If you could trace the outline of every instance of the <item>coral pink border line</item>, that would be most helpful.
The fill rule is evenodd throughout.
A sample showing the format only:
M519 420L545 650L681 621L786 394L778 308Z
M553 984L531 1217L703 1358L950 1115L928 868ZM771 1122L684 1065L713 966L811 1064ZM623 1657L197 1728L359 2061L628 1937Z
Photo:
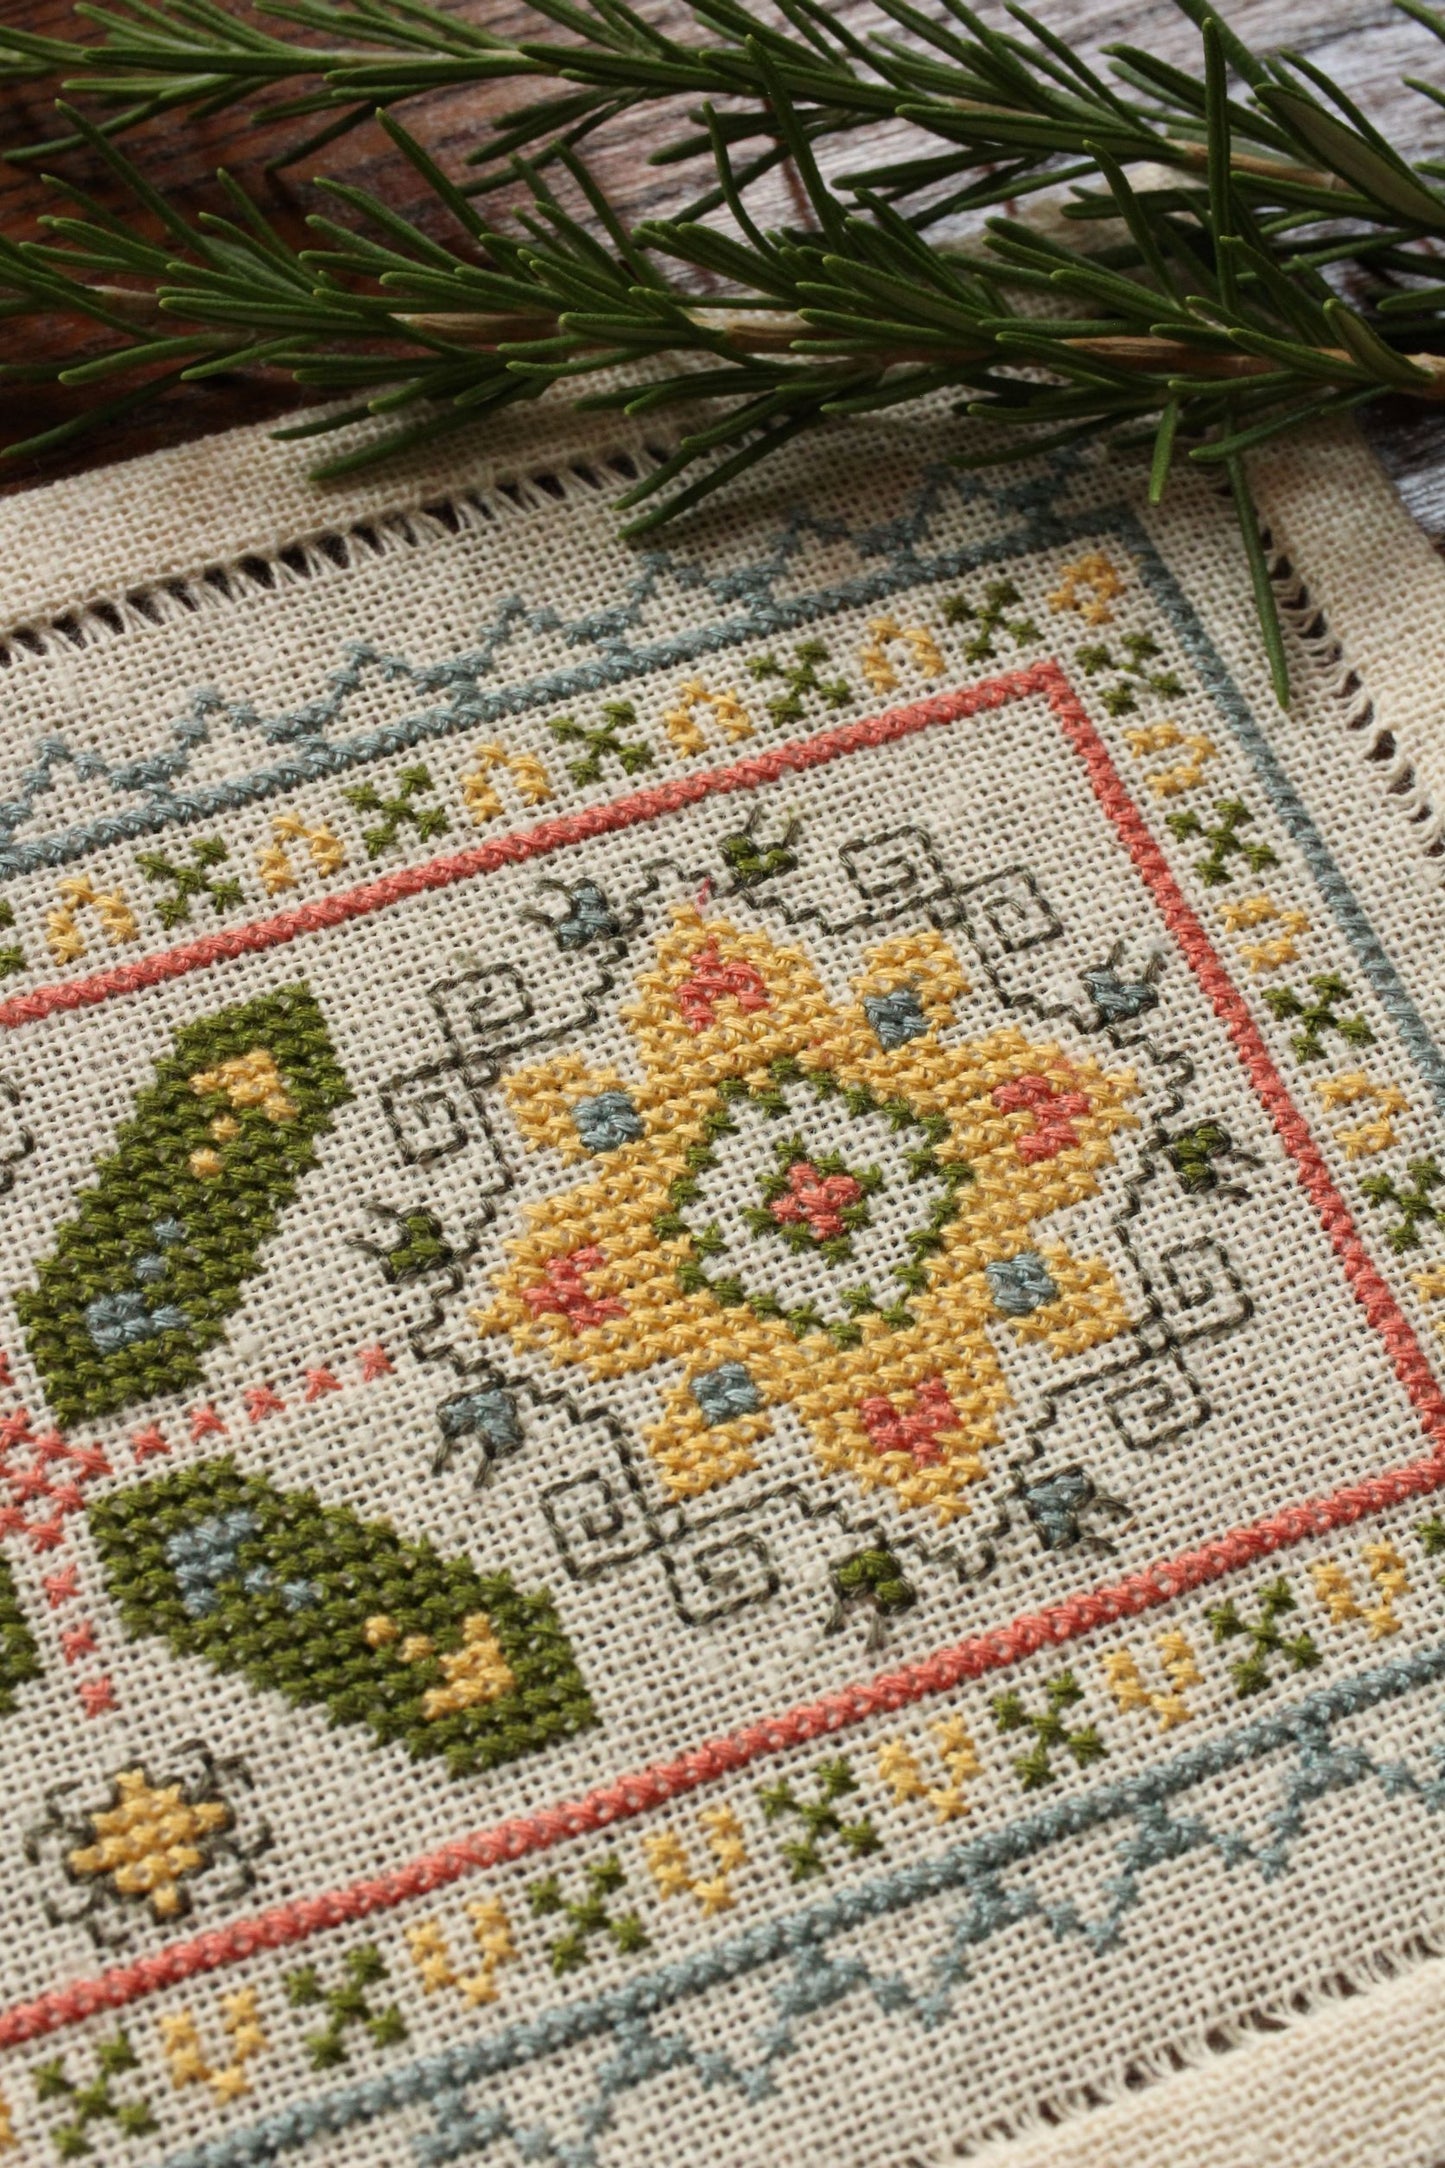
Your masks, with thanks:
M222 963L285 945L302 936L335 928L414 897L651 821L713 797L745 791L876 746L1038 693L1051 696L1055 681L1066 683L1056 665L1045 663L782 746L723 767L703 771L515 831L462 852L446 855L272 916L218 932L74 981L44 985L0 1002L0 1028L14 1028L61 1011L91 1006Z
M0 1021L12 1023L144 985L377 909L408 895L643 820L717 793L739 790L1034 694L1044 695L1084 766L1094 792L1222 1023L1326 1230L1357 1300L1380 1336L1434 1450L1416 1460L1237 1528L1178 1556L967 1639L924 1659L765 1719L544 1810L515 1817L442 1846L386 1874L281 1905L0 2012L0 2048L14 2046L190 1979L381 1912L470 1875L623 1821L756 1761L1016 1663L1036 1652L1150 1610L1310 1536L1339 1528L1445 1484L1445 1400L1412 1329L1374 1264L1254 1021L1117 772L1107 749L1057 664L1043 664L558 821L229 935L219 935L69 988L50 988L3 1005ZM41 1009L12 1012L54 994Z

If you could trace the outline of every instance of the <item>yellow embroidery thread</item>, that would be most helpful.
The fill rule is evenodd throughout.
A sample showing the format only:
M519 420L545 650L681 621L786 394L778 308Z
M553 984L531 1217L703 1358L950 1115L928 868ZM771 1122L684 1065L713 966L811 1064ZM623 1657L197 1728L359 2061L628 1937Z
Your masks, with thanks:
M664 714L663 723L671 742L680 755L687 757L704 751L708 742L697 718L697 710L708 712L730 742L754 735L752 722L743 703L733 689L713 692L699 679L690 679L681 686L674 703Z
M1388 1540L1363 1544L1360 1554L1377 1595L1374 1603L1357 1601L1347 1569L1333 1559L1316 1561L1311 1570L1315 1593L1327 1609L1332 1625L1360 1619L1368 1625L1371 1640L1388 1637L1401 1629L1394 1605L1410 1586L1404 1560Z
M716 1864L716 1872L697 1876L693 1871L685 1839L675 1831L662 1831L641 1840L645 1861L660 1895L666 1900L684 1893L695 1897L705 1918L733 1908L736 1901L729 1877L748 1860L743 1828L735 1813L725 1805L701 1811L698 1820L704 1832L706 1846Z
M473 823L479 826L502 815L505 809L503 800L492 779L498 769L509 775L523 804L533 806L551 801L553 791L545 765L537 754L508 752L501 744L493 742L478 748L475 755L476 766L461 778L461 792L464 804Z
M1136 1657L1128 1650L1113 1651L1102 1658L1107 1686L1121 1712L1151 1710L1158 1718L1163 1732L1191 1719L1192 1713L1185 1698L1185 1688L1204 1684L1191 1644L1181 1631L1173 1630L1155 1636L1162 1670L1168 1683L1167 1690L1152 1690L1147 1686Z
M642 1060L640 1080L589 1074L571 1054L514 1075L507 1090L530 1143L566 1142L564 1115L586 1098L615 1094L627 1121L600 1177L531 1206L488 1305L472 1314L479 1328L607 1380L674 1362L685 1372L648 1444L673 1495L695 1495L754 1466L770 1406L791 1405L804 1425L821 1468L892 1492L900 1508L928 1506L942 1522L968 1510L967 1487L982 1479L1007 1390L990 1332L1001 1325L1069 1353L1117 1335L1129 1318L1110 1271L1098 1259L1077 1263L1057 1244L1037 1253L1031 1224L1091 1194L1136 1086L1131 1072L1112 1076L1007 1027L972 1045L944 1045L939 1032L964 982L940 935L898 937L871 953L852 1006L835 1008L803 952L682 907L625 1014ZM775 1305L720 1299L695 1263L690 1230L677 1217L675 1190L705 1152L726 1093L775 1093L778 1068L878 1105L905 1105L912 1120L934 1124L930 1159L953 1199L902 1309L867 1308L852 1325L797 1326ZM1044 1265L1050 1300L1000 1305L988 1269L1008 1275L1022 1256ZM743 1379L746 1404L723 1414L703 1408L694 1380ZM887 994L907 1012L903 1044L881 1039L879 997Z
M108 942L115 947L138 939L138 923L119 889L106 892L97 891L88 876L64 878L58 885L62 902L46 916L45 939L56 964L72 963L85 955L88 949L78 921L79 912L92 909Z
M450 1987L459 1990L467 2007L476 2007L498 2000L496 1976L501 1966L518 1956L505 1906L499 1898L482 1898L464 1908L481 1961L478 1970L461 1974L455 1968L445 1932L435 1918L423 1921L405 1930L407 1943L425 1992L429 1995Z
M174 2086L178 2091L193 2083L208 2083L219 2105L225 2105L253 2089L245 2067L270 2044L259 2019L256 1990L248 1989L221 1997L222 2023L230 2042L229 2061L213 2067L207 2059L196 2020L189 2010L159 2020L159 2032Z

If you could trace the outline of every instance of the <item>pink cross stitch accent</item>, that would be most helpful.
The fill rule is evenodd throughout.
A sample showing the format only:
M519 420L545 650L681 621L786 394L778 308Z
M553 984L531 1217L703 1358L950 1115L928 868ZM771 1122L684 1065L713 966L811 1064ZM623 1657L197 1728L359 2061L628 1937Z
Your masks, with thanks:
M614 1296L595 1296L585 1287L583 1275L595 1271L606 1262L606 1252L594 1245L588 1245L548 1260L543 1280L521 1290L522 1296L535 1317L553 1313L565 1317L573 1331L627 1315L625 1305Z
M27 1409L21 1407L0 1422L0 1484L8 1494L8 1503L0 1506L0 1535L25 1535L36 1552L56 1549L63 1540L63 1516L82 1510L81 1484L93 1477L113 1472L104 1454L98 1446L72 1448L56 1433L34 1434ZM34 1456L26 1466L12 1466L12 1455L24 1447ZM41 1506L52 1508L48 1516L28 1518L26 1509Z
M753 965L739 960L723 963L715 942L711 942L693 954L691 975L678 986L675 999L689 1030L697 1034L715 1022L715 1003L724 996L731 996L744 1012L755 1012L771 1005L762 976Z
M1055 1157L1066 1148L1077 1146L1080 1141L1072 1120L1090 1113L1090 1098L1081 1091L1060 1092L1046 1077L1032 1072L997 1087L992 1094L994 1104L1004 1112L1027 1110L1035 1114L1035 1127L1015 1138L1015 1152L1026 1164Z
M852 1175L835 1173L824 1177L810 1160L793 1161L787 1171L788 1193L771 1201L768 1208L773 1218L781 1225L806 1223L815 1239L821 1241L846 1232L843 1211L858 1201L862 1194L861 1187Z
M905 1412L883 1395L871 1396L860 1404L859 1413L873 1445L880 1452L907 1452L919 1467L942 1461L941 1434L960 1428L960 1419L941 1377L936 1375L921 1382L915 1391L915 1407Z

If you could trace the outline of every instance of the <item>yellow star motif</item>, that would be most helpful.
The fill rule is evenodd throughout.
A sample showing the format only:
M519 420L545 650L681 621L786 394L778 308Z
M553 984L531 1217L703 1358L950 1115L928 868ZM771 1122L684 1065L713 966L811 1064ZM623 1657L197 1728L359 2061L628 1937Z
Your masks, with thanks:
M1153 1697L1152 1705L1159 1719L1161 1730L1167 1731L1191 1719L1191 1713L1181 1691L1160 1692Z
M880 1743L877 1755L877 1767L879 1779L890 1787L894 1803L900 1804L909 1799L924 1796L926 1790L916 1758L902 1738Z
M727 1806L702 1810L698 1820L706 1834L708 1846L724 1875L747 1863L747 1855L742 1827L734 1811Z
M425 1992L431 1994L455 1983L455 1976L444 1933L436 1920L426 1920L406 1929L406 1939Z
M940 1758L957 1777L976 1776L982 1774L973 1740L961 1717L955 1715L937 1720L929 1727L933 1734Z
M224 2106L252 2090L244 2066L269 2045L260 2022L256 1990L246 1989L221 1997L223 2024L231 2043L231 2060L221 2068L212 2068L207 2059L195 2016L188 2010L159 2018L158 2029L174 2087L179 2090L190 2084L204 2082L210 2086L218 2104Z
M206 1864L200 1839L231 1826L231 1809L221 1800L188 1801L180 1784L152 1787L142 1767L122 1772L116 1779L117 1804L87 1815L95 1843L72 1850L67 1861L71 1872L83 1878L109 1878L120 1895L148 1897L155 1915L171 1919L184 1909L181 1881Z
M681 907L625 1015L640 1058L641 1077L589 1072L575 1054L512 1075L506 1090L529 1144L602 1161L599 1175L532 1205L487 1305L472 1314L479 1329L605 1380L668 1367L682 1373L647 1444L671 1494L694 1496L753 1468L774 1407L790 1405L804 1426L821 1470L891 1492L899 1509L930 1508L941 1523L969 1510L968 1487L984 1479L1008 1390L993 1336L1002 1328L1070 1355L1116 1335L1130 1322L1121 1293L1101 1259L1077 1261L1033 1225L1094 1193L1136 1082L1006 1026L973 1043L947 1036L966 983L950 945L936 932L896 936L870 952L850 1006L834 1005L805 952ZM756 1241L720 1232L705 1176L724 1170L744 1131L786 1160L795 1131L799 1148L746 1216ZM904 1219L902 1253L861 1286L853 1243L877 1184ZM754 1262L768 1241L832 1272L827 1295L798 1300L787 1278ZM907 1169L886 1180L869 1160L890 1136L901 1138Z
M711 1879L696 1879L692 1886L693 1894L698 1898L704 1916L709 1917L733 1908L735 1901L731 1893L725 1874L720 1873Z
M663 1832L643 1838L644 1856L660 1894L667 1897L685 1892L691 1887L692 1877L685 1846L676 1832Z

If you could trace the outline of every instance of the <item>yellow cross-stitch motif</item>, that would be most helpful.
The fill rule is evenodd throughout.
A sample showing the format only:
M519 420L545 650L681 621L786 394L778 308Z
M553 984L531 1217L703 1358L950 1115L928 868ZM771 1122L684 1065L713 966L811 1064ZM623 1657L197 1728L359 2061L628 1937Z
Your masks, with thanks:
M87 1815L94 1842L71 1851L67 1864L72 1875L80 1879L109 1878L118 1894L146 1897L158 1919L175 1918L184 1908L181 1883L206 1863L202 1840L231 1826L231 1810L221 1799L188 1801L180 1785L152 1786L141 1767L122 1772L116 1779L117 1804Z
M982 1479L1008 1389L993 1336L1003 1327L1071 1353L1125 1330L1129 1315L1109 1268L1037 1240L1033 1225L1092 1194L1136 1087L1132 1073L1114 1075L1007 1026L974 1043L944 1037L966 985L949 944L935 932L894 938L870 953L851 1005L834 1005L804 952L681 907L625 1016L641 1060L641 1077L589 1072L574 1054L514 1074L506 1087L530 1144L599 1155L600 1175L533 1205L476 1325L604 1380L671 1365L683 1371L647 1444L673 1495L696 1495L754 1466L774 1407L790 1405L805 1427L820 1467L948 1520L968 1510L967 1488ZM724 1165L742 1114L776 1117L783 1168L750 1216L765 1238L836 1267L833 1307L790 1307L746 1271L697 1203L699 1170ZM889 1124L908 1138L917 1190L900 1183L901 1211L915 1214L904 1262L860 1290L850 1245L882 1177L862 1160ZM806 1128L826 1117L836 1138L855 1117L873 1121L856 1165L812 1147Z

